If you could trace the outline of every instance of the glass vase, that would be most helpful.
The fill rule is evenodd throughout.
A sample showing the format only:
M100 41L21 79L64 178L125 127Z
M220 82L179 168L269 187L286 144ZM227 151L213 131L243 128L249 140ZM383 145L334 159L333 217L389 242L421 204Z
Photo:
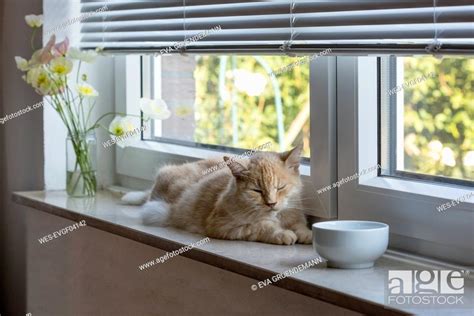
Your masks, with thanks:
M69 134L66 140L66 169L67 174L66 183L67 192L70 197L91 197L95 196L97 189L96 171L97 161L97 144L95 132L93 131L86 134L79 134L71 135Z

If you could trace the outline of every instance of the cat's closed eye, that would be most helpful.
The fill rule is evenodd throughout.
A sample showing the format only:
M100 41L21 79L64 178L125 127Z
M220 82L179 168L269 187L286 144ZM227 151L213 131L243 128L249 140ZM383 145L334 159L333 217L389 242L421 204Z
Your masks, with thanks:
M286 183L285 185L283 185L279 187L278 188L277 190L279 191L284 189L286 187Z
M262 192L262 190L258 189L250 189L253 191L261 194Z

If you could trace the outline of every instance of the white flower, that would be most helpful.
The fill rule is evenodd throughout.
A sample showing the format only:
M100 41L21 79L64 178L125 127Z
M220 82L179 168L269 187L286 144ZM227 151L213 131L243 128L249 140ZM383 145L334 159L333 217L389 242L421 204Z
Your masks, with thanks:
M27 60L19 56L15 56L15 61L18 69L22 71L27 71L29 69L29 65Z
M109 131L112 135L112 138L116 144L120 147L125 147L130 145L134 142L139 140L141 134L139 128L135 126L132 119L130 117L126 117L116 116L109 126Z
M470 151L466 153L463 159L463 162L464 166L469 167L474 167L474 151Z
M441 152L443 148L443 146L441 142L437 140L435 140L429 142L427 148L428 146L429 153L428 151L428 156L432 159L436 161L439 161L441 158Z
M451 148L445 147L442 150L441 158L441 162L445 165L450 167L454 167L456 164L456 163L453 150Z
M95 88L89 84L85 83L83 83L77 85L77 90L80 95L84 97L97 97L99 94Z
M103 55L103 50L104 52L105 47L101 45L102 46L97 46L95 50L96 53L99 54Z
M419 156L420 154L420 150L416 144L416 135L412 133L409 133L405 138L404 146L405 148L406 153L410 156Z
M160 99L154 99L154 100L146 98L140 98L140 108L144 114L144 118L147 119L151 118L152 119L165 120L167 119L172 115L166 104L164 100Z
M79 49L71 46L68 52L68 57L74 59L82 61L87 63L91 63L95 61L95 60L98 55L96 51L94 50L83 50L83 51Z
M428 144L428 149L429 147L430 151L436 152L440 152L443 148L443 146L441 142L437 140L433 140L435 141L430 141Z
M117 136L122 136L127 132L129 132L135 129L135 127L131 119L127 117L116 116L114 119L110 124L109 127L109 131L112 135Z
M267 83L267 80L264 75L257 73L253 73L247 70L239 69L234 71L234 75L235 85L239 91L245 92L250 96L258 96L262 94L264 90Z
M31 14L33 15L26 15L25 18L27 25L33 28L38 28L42 26L43 22L43 15L35 15Z
M73 67L73 62L67 58L63 57L57 57L52 60L50 64L51 71L59 75L66 75L70 73L72 71Z

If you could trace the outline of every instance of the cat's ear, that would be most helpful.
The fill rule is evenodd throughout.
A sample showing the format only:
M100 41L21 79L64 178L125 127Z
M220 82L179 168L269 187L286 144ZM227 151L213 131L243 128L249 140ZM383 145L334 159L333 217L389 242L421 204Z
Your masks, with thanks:
M292 150L281 153L280 152L280 157L285 164L289 169L293 169L294 171L298 171L300 163L300 159L303 148L303 144L301 142L300 144L293 148Z
M223 157L223 158L229 168L234 176L235 177L238 179L245 178L248 174L248 170L246 167L232 159L226 156Z

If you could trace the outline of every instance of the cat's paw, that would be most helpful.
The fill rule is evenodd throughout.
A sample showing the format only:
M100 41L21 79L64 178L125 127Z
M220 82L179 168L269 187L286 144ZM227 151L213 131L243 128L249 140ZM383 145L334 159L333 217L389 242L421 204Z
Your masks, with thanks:
M284 245L291 245L295 244L298 238L294 232L290 230L284 230L277 232L275 235L275 240L277 244Z
M295 231L295 233L297 237L297 242L303 244L311 244L312 242L312 231L306 228L302 228Z

